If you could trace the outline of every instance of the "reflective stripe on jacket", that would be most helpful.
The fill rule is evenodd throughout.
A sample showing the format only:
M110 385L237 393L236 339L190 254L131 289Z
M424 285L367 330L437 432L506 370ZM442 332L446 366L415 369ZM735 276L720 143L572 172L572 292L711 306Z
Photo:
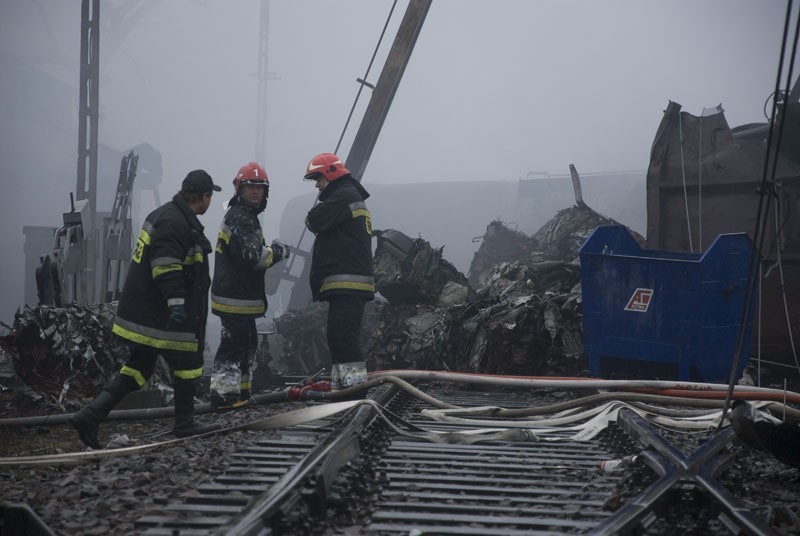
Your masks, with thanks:
M112 331L118 336L131 342L162 349L189 352L203 352L210 282L208 255L212 248L204 233L204 228L181 195L177 193L171 201L156 209L148 215L139 234L120 299ZM166 329L169 312L168 304L184 303L188 320L178 330L172 331Z
M375 290L373 274L371 238L372 234L371 216L364 201L370 196L362 185L348 175L330 183L319 195L320 202L311 209L306 218L306 227L317 236L313 247L310 274L310 282L313 300L325 300L327 296L338 294L356 294L372 300Z
M266 245L258 215L264 209L248 207L235 197L230 200L230 206L223 219L218 236L215 252L215 264L211 295L211 308L214 315L254 318L263 316L267 309L267 300L265 290L265 270L274 264L274 255L271 247Z

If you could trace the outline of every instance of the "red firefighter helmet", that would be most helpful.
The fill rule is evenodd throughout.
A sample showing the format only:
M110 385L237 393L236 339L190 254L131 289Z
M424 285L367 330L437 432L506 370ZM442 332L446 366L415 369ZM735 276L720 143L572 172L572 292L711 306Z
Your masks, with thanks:
M345 175L350 174L339 157L331 153L322 153L312 158L308 165L304 179L316 181L320 174L329 182L336 180Z
M265 170L257 162L249 162L249 163L241 167L238 171L233 181L235 192L238 196L240 187L243 184L252 184L265 186L266 192L266 197L268 197L269 189L269 180Z

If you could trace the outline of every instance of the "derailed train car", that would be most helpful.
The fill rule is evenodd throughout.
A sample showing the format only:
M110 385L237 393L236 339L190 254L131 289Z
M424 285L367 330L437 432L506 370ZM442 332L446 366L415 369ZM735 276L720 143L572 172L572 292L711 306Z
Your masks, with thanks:
M699 117L681 110L681 104L670 101L655 136L647 176L647 246L652 249L703 252L719 234L745 232L754 240L762 258L758 281L759 301L752 337L751 354L784 373L795 367L793 341L800 328L800 194L800 79L790 93L777 95L775 128L770 132L771 123L749 124L730 128L721 106L705 109Z

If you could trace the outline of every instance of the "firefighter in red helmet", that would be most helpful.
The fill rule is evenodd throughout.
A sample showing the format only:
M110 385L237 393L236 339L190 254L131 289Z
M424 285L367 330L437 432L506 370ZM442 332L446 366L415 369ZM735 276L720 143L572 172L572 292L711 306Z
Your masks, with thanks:
M304 179L314 181L319 192L318 202L309 212L305 221L307 228L315 235L310 272L310 282L313 300L328 301L327 339L332 358L331 379L333 389L350 387L367 379L366 361L359 344L361 326L366 302L374 298L375 289L373 273L371 240L372 234L371 216L364 202L370 195L359 182L354 179L339 157L330 153L323 153L312 158L307 167Z
M276 241L267 246L258 217L266 209L269 192L269 180L264 168L254 161L240 167L233 181L234 193L220 228L216 245L214 276L211 289L211 312L222 319L221 337L211 377L211 405L217 409L241 406L250 400L252 384L251 375L258 344L256 326L256 319L264 316L267 309L265 286L265 270L288 256L288 247Z

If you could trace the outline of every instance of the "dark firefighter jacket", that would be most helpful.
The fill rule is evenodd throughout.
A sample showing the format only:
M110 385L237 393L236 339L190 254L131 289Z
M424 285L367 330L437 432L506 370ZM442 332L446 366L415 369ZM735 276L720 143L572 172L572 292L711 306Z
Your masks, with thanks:
M263 316L267 309L267 300L265 290L265 270L274 264L276 259L271 247L266 246L258 216L263 211L263 207L253 208L249 207L234 197L230 202L219 231L216 247L214 275L211 292L211 303L212 311L215 315L239 318L254 318Z
M314 301L323 300L333 294L356 294L372 300L375 289L373 274L371 239L372 234L371 217L364 202L370 195L363 186L347 175L330 183L319 195L319 203L310 210L305 221L307 227L316 237L313 248L310 272L310 284Z
M204 234L204 228L179 192L168 202L148 215L139 234L126 279L112 330L119 337L140 344L167 350L203 353L210 281L208 261L211 246ZM175 330L166 330L169 313L168 304L185 303L187 319L183 326Z

